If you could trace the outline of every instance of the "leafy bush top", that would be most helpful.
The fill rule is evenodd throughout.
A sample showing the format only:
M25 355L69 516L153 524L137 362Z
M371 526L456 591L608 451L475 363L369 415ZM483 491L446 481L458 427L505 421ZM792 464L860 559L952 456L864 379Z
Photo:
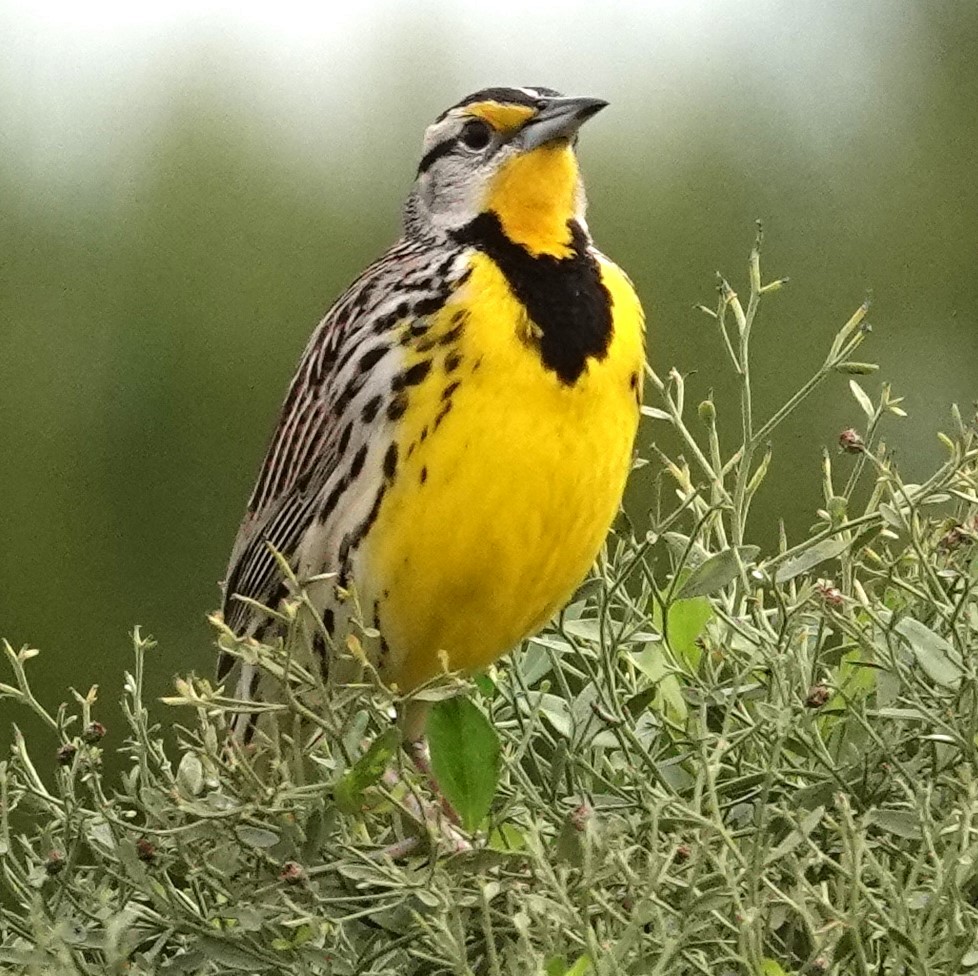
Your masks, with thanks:
M750 338L761 299L783 283L763 285L755 246L746 308L724 280L712 317L741 383L738 445L725 455L714 403L687 410L682 375L648 373L657 403L645 410L680 438L685 458L656 451L652 467L658 492L647 533L624 524L574 602L549 629L487 675L468 680L447 677L419 694L435 703L430 727L434 772L470 830L470 846L432 811L430 785L404 757L390 716L397 697L366 672L361 683L331 690L294 649L307 639L302 591L280 611L290 636L270 646L236 641L216 623L222 645L279 676L282 701L272 703L256 750L227 745L228 719L243 706L204 679L183 679L164 711L143 701L143 674L153 646L135 633L135 668L125 679L126 739L98 724L94 693L52 714L31 693L28 670L33 651L6 649L12 677L0 694L40 714L57 739L56 751L16 736L13 754L0 765L0 862L7 901L0 917L0 968L34 974L174 973L421 974L608 974L955 974L978 970L978 755L978 602L978 453L974 431L954 409L946 462L921 485L903 482L880 435L885 420L904 413L885 384L874 399L857 378L876 369L851 357L866 335L866 305L843 327L813 378L762 423L755 420L750 379ZM750 502L769 472L772 435L816 384L848 381L864 423L840 436L840 455L823 455L824 504L807 539L766 553L750 543ZM108 783L100 762L110 744L126 757L122 781ZM165 731L176 718L178 746L165 748ZM341 652L357 655L356 633Z

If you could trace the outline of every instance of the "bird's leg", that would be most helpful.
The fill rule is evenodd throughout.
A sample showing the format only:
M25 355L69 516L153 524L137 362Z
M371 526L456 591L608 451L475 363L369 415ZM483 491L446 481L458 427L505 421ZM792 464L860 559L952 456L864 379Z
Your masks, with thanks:
M457 812L441 791L431 765L429 748L426 739L422 736L409 742L406 748L415 766L425 777L431 788L437 795L443 812L452 825L458 826L462 823Z
M446 842L449 849L455 853L470 850L472 845L459 829L459 819L456 812L441 794L431 772L426 743L421 739L407 743L406 749L414 765L424 776L438 797L438 801L434 803L424 800L409 788L402 798L403 805L411 816L421 824L427 825ZM380 854L396 859L406 856L416 848L420 838L416 836L406 838L383 849ZM394 789L404 782L396 769L389 768L382 777L387 788Z

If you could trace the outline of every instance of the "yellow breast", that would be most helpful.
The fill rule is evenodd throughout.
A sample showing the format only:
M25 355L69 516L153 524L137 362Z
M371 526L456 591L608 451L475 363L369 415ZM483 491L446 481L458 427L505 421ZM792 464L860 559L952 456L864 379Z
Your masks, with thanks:
M475 253L468 282L438 315L431 334L451 337L454 323L464 317L465 325L458 338L435 346L427 379L414 391L397 436L399 464L376 523L365 541L359 588L377 616L388 647L383 664L384 678L407 690L439 673L445 656L451 670L479 670L542 626L570 596L595 559L618 508L630 465L639 412L644 356L642 311L627 277L609 261L601 262L601 276L613 302L613 335L605 356L590 360L584 373L570 386L545 367L531 341L533 327L494 262Z

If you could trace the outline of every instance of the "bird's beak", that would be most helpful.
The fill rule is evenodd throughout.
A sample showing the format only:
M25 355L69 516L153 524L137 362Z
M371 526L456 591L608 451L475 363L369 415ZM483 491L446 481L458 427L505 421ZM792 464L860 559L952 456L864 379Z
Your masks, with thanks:
M571 140L582 124L609 104L604 100L587 97L553 97L545 100L545 104L520 130L520 138L524 151L530 151L546 143L557 140Z

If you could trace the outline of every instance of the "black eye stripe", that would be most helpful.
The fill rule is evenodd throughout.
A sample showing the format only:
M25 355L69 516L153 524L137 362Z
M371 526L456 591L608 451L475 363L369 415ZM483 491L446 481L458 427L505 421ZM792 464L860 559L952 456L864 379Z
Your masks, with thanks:
M419 164L418 171L418 175L424 173L436 160L453 151L457 144L457 138L454 136L437 144L424 155Z
M488 145L491 140L492 130L488 124L477 119L467 123L460 132L446 139L432 147L422 158L418 166L417 175L419 176L425 172L440 158L450 153L459 146L460 141L466 145L465 137L466 129L474 124L485 128L487 138L484 145Z

